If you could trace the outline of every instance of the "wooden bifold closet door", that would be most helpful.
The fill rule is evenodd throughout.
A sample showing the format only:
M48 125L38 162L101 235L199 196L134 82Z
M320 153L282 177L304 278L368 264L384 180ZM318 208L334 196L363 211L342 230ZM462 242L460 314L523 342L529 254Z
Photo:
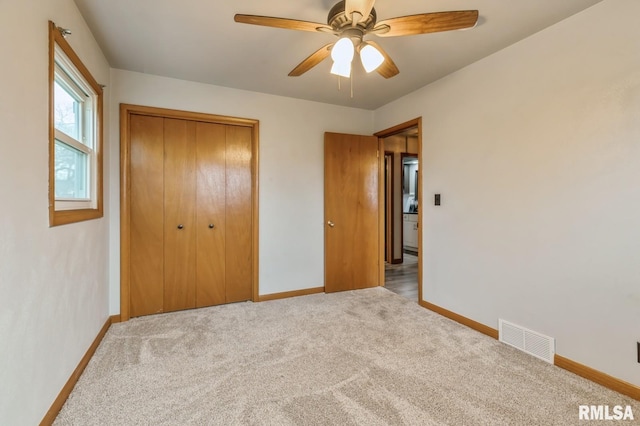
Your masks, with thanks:
M252 130L248 127L180 119L131 114L129 121L130 163L130 317L249 300L252 296Z

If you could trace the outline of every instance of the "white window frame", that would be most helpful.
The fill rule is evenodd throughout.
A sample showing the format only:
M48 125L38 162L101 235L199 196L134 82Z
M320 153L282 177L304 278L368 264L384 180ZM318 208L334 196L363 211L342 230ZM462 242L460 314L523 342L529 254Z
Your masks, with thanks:
M51 226L58 225L102 217L102 163L101 159L102 133L102 87L98 85L68 44L58 28L50 21L50 145L49 202ZM86 179L84 183L87 194L87 198L64 198L56 197L55 154L57 143L86 155ZM56 83L81 105L78 112L78 135L77 139L56 128L54 108L55 108L55 87Z

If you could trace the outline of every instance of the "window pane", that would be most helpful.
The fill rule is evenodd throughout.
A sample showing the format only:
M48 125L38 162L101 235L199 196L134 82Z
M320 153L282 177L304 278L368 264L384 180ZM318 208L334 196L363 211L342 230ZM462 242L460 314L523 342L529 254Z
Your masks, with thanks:
M67 90L56 81L55 80L54 97L54 114L55 128L65 133L80 142L81 105Z
M54 160L55 166L55 195L56 199L89 199L89 193L87 184L88 180L88 155L73 148L61 142L56 140L55 147L55 156Z

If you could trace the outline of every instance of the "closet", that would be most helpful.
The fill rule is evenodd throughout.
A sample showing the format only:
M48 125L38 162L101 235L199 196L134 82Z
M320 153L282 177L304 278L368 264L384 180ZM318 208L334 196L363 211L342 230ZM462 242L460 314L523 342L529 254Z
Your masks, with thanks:
M124 238L123 264L127 287L121 296L128 299L130 317L250 300L253 293L253 205L253 127L199 120L133 113L126 114L126 142L123 163L126 167L123 188Z

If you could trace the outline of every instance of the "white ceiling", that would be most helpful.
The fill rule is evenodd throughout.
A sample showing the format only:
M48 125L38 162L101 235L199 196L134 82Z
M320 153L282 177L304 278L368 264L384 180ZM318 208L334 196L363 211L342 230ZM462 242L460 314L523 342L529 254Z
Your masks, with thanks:
M342 90L338 91L337 78L329 73L330 58L300 77L288 77L289 71L310 54L336 37L328 34L294 31L235 23L233 18L236 13L281 17L326 23L328 11L338 0L180 0L75 0L112 67L162 76L321 102L367 109L375 109L518 41L601 1L595 0L378 0L375 5L379 20L426 12L477 9L480 13L479 24L472 29L403 37L379 38L372 35L394 60L401 73L388 81L376 73L367 74L358 66L354 67L353 98L350 97L349 82L343 79Z

